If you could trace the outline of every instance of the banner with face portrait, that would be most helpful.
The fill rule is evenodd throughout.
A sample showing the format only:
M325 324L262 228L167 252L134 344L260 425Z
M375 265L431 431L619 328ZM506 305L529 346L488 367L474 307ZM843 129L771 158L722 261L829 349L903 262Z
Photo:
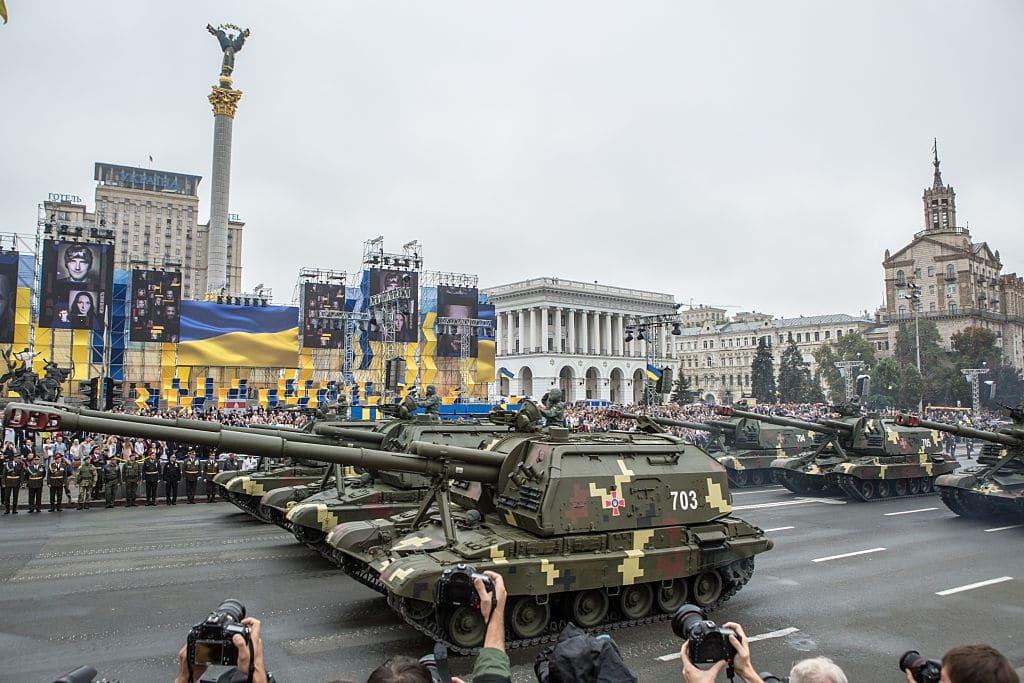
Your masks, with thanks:
M444 319L466 320L478 318L478 288L446 286L442 285L437 287L437 318L440 322ZM437 339L436 356L457 358L462 356L462 344L469 345L468 357L476 357L478 352L477 335L476 330L472 327L455 324L443 324L439 323L435 330Z
M132 273L130 295L130 326L129 337L131 342L166 342L175 343L179 341L180 329L182 274L177 271L135 270Z
M419 337L418 272L383 269L370 269L369 310L374 313L382 308L391 313L395 329L395 341L401 343L417 342ZM378 327L370 333L370 341L382 341L381 331L384 321L378 320Z
M51 240L44 240L42 264L41 301L39 316L39 327L61 329L89 329L100 331L104 329L111 303L114 263L113 245L105 244Z
M15 317L17 296L17 282L19 258L18 252L2 252L0 256L0 344L12 344L14 340Z
M346 298L345 286L341 284L308 282L303 285L300 307L302 314L302 346L308 348L320 348L339 349L344 348L345 330L345 321L344 317Z

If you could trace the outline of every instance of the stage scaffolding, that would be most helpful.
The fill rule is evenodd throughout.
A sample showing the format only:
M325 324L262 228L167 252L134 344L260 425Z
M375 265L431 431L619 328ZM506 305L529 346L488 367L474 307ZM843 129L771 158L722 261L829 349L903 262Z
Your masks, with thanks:
M418 301L419 291L409 286L410 274L414 273L418 275L422 266L422 248L416 239L403 245L403 253L388 253L383 250L383 236L364 242L362 264L363 270L386 269L405 273L401 286L371 295L369 301L370 320L369 327L376 325L380 332L381 352L374 360L377 371L378 383L381 394L386 396L386 373L388 361L399 356L399 345L396 334L399 316L418 310L414 298ZM415 361L419 365L419 348L418 343Z

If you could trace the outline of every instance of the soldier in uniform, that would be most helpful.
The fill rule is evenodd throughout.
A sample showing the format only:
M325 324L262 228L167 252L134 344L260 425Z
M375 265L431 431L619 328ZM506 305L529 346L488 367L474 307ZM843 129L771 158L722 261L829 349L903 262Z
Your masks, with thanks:
M141 474L145 483L146 497L146 506L155 506L158 486L161 475L160 468L156 461L156 452L155 447L151 447L141 467Z
M79 488L77 510L88 510L90 506L90 499L95 482L98 474L95 467L87 456L83 456L81 465L76 476L76 482Z
M172 452L168 461L163 467L162 478L165 483L166 500L168 505L176 505L179 483L182 477L182 471L181 466L177 461L175 456Z
M207 502L211 503L215 502L217 488L214 482L214 477L219 473L219 466L212 451L208 454L208 458L203 464L203 474L205 482L205 490L207 498Z
M26 467L26 477L29 500L29 513L41 512L41 507L42 491L45 481L46 469L41 463L37 462L35 455L30 453L27 457L28 463Z
M64 489L67 482L67 475L66 466L63 457L59 452L55 452L53 460L47 468L48 472L49 496L50 503L49 512L62 511L62 505Z
M561 390L555 386L542 399L540 410L541 415L546 419L546 425L549 427L565 427L564 407Z
M423 399L416 401L417 406L423 408L427 415L439 416L441 400L437 393L434 385L428 385L426 389L426 393Z
M3 497L2 501L5 508L4 514L18 514L18 501L20 494L20 489L25 477L25 469L20 455L9 456L4 464L2 473L4 484Z
M121 480L119 463L116 457L112 456L107 459L103 469L103 476L105 492L105 508L115 508L114 503L119 485Z
M182 464L183 475L186 483L186 490L187 504L194 504L197 484L200 474L200 464L195 455L194 450L189 449L186 457Z
M126 503L126 507L135 507L138 490L138 484L141 478L142 470L140 463L137 462L135 452L130 450L126 450L127 460L121 466L121 476L124 486Z

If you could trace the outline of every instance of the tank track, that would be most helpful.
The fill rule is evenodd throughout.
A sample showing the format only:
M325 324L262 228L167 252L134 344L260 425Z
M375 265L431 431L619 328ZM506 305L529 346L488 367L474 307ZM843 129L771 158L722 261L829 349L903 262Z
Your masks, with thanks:
M388 604L409 624L434 641L444 643L450 651L462 655L473 655L479 653L480 647L466 648L455 645L447 639L447 635L437 624L436 611L432 609L426 618L417 619L407 613L403 601L392 594L388 592ZM712 604L705 607L707 611L714 610L735 595L749 580L752 575L754 566L752 557L732 563L717 570L722 574L723 584L722 594ZM598 625L584 630L589 633L596 634L670 620L673 615L669 613L652 614L644 617L633 619L623 619L613 599L605 621ZM530 647L556 641L562 630L569 621L562 619L550 621L544 635L523 639L516 638L507 626L505 649L514 649Z
M258 499L249 496L241 495L229 491L227 494L229 501L233 503L237 507L259 521L266 523L270 523L271 519L263 515L259 510Z
M388 595L388 591L385 585L381 581L377 572L364 563L346 556L338 552L340 556L340 560L336 562L350 577L383 595Z
M897 495L894 489L888 496L879 496L876 490L873 496L866 498L857 483L864 481L848 474L836 475L839 487L842 492L853 500L860 502L872 502L884 500L914 498L933 495L935 491L934 484L936 477L918 477L902 479L870 480L874 481L886 481L894 484L899 481L909 482L913 479L928 480L927 489L917 493L910 493L908 485L903 494Z
M819 495L837 492L835 488L826 483L824 475L814 475L814 478L801 472L790 470L776 470L776 480L787 489L792 492L801 495ZM817 483L820 478L820 485Z
M778 483L777 473L770 468L763 468L743 470L735 470L727 468L728 479L730 488L749 488L764 485ZM760 481L753 481L755 472Z
M287 519L286 513L276 508L268 508L267 516L270 522L287 531L294 533L295 527L294 523Z
M1012 505L1000 505L1002 501L994 500L980 493L955 487L937 487L943 503L952 511L958 515L966 518L1019 520L1024 518L1020 508L1016 508Z

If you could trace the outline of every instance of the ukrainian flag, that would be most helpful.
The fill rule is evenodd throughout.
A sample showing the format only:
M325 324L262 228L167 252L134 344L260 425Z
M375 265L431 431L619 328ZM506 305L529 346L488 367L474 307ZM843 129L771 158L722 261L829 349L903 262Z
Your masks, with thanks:
M284 367L293 368L298 367L298 307L270 306L264 307L224 305L211 302L183 301L181 309L180 340L178 347L178 366Z
M513 379L515 375L511 371L504 367L499 368L499 375L504 378L509 379Z
M661 370L651 364L647 364L646 369L646 374L649 379L655 381L661 379L662 375Z

